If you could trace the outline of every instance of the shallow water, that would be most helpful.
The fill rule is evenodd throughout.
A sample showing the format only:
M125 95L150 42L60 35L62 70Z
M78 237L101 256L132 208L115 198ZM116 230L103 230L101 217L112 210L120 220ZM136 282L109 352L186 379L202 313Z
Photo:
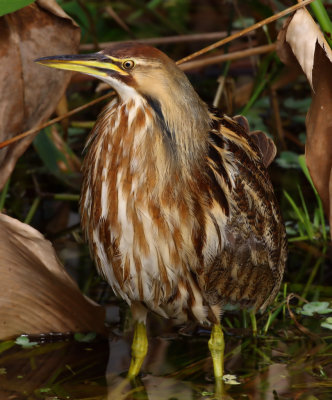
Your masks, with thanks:
M249 330L226 329L226 373L236 375L240 385L225 385L226 394L216 397L212 374L212 366L207 346L208 332L201 330L194 330L191 335L179 334L176 329L169 329L167 334L154 333L149 342L149 352L141 376L134 382L128 382L125 378L130 360L130 335L123 335L110 331L110 338L97 338L89 343L78 342L72 336L60 335L46 336L42 338L30 337L30 341L39 343L31 348L24 348L11 342L3 342L0 348L0 399L118 399L181 400L221 398L226 399L297 399L301 400L332 399L332 335L326 330L324 335L319 328L313 329L314 337L306 337L294 328L289 328L289 321L279 324L266 336L253 338ZM151 325L150 331L161 330Z

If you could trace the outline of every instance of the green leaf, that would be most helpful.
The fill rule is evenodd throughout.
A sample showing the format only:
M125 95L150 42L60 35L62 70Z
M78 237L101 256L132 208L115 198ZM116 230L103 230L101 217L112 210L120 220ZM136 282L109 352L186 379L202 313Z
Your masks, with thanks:
M283 151L282 153L281 151L280 157L276 159L277 164L281 167L284 168L299 168L299 165L298 154L295 153L290 151Z
M57 162L62 161L66 164L66 160L62 153L58 150L51 139L49 135L49 131L47 130L42 132L35 137L33 144L36 149L38 154L44 163L47 167L54 175L58 176L62 174L61 170L60 170Z
M48 387L44 387L46 388L40 388L39 391L41 393L47 393L51 392L52 389Z
M321 323L321 327L326 328L332 330L332 317L327 318L326 320Z
M240 18L234 21L232 25L234 29L243 29L252 25L255 23L255 19L251 17L243 17L245 18Z
M15 340L15 342L16 344L22 346L24 348L31 348L39 345L38 344L37 342L30 342L29 338L26 336L22 336L24 335L20 336Z
M36 0L0 0L0 16L2 16L6 14L11 13L20 9L34 2Z
M313 316L314 314L315 313L320 314L324 314L331 313L332 311L332 310L329 306L329 302L324 302L314 301L316 302L311 302L304 305L302 309L298 312L301 314L307 316Z
M309 107L310 107L311 101L312 101L310 97L309 97L302 99L295 99L290 97L285 100L283 104L284 104L285 107L293 109L297 112L306 113Z
M83 333L75 333L74 335L74 339L79 342L88 343L93 341L96 337L96 333L94 332L90 332L85 334Z
M0 342L0 354L9 349L15 345L15 342L13 341L2 341L4 342Z
M65 143L64 146L63 152L58 149L55 144L52 138L51 134L50 129L46 128L46 129L37 135L33 142L35 148L37 153L42 160L47 169L55 176L62 181L71 186L70 178L74 172L70 169L65 153L69 158L73 152L71 150ZM65 170L63 170L63 166L65 166Z

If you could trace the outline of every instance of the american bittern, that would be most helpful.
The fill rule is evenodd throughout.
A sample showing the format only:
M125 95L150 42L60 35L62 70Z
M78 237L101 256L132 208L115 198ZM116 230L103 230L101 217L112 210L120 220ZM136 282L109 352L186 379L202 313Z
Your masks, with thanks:
M99 270L117 294L129 304L136 323L129 376L133 377L138 374L148 348L145 324L148 310L180 323L190 320L213 327L209 342L216 378L222 378L224 342L220 321L224 306L229 303L237 304L257 310L263 310L273 301L280 286L286 259L285 230L265 165L270 161L263 148L266 143L271 146L267 138L249 136L245 126L228 117L208 108L196 93L183 72L163 53L152 47L136 44L113 45L97 54L54 56L36 60L47 66L86 73L106 82L117 91L117 96L105 108L99 117L87 141L87 153L83 167L83 183L80 206L82 226L90 245L91 252Z

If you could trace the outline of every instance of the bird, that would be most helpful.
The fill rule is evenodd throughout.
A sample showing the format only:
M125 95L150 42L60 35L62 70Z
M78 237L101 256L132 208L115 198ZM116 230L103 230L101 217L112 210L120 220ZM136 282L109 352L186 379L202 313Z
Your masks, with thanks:
M35 61L48 67L81 72L102 80L115 90L116 95L105 107L99 116L86 142L80 205L81 224L98 270L116 294L126 301L130 307L135 324L132 346L132 358L127 377L134 378L139 374L148 349L146 322L148 311L182 324L191 321L212 328L208 345L211 353L215 380L222 379L224 372L224 339L221 319L225 308L229 303L248 308L254 312L263 311L272 303L281 285L287 257L285 228L267 169L275 154L275 145L263 132L250 134L247 121L244 117L229 117L220 111L209 107L199 96L184 73L171 58L157 48L132 42L114 44L97 53L41 57Z

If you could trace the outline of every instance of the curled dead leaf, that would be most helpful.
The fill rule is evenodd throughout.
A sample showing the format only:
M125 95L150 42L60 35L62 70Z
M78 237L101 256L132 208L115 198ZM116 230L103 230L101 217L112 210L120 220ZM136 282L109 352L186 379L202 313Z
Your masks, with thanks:
M71 74L63 71L52 71L35 64L33 60L39 57L55 54L75 53L78 49L80 37L80 30L73 20L58 6L55 0L37 0L36 2L15 12L4 16L0 18L0 59L1 63L0 78L0 141L4 141L45 121L55 109L69 82ZM0 151L0 189L2 188L14 168L16 162L33 140L34 136L30 136Z
M321 31L307 10L301 8L285 24L283 30L279 33L277 47L278 54L284 63L291 65L299 65L307 77L312 89L312 102L306 118L307 138L305 149L307 166L314 184L321 198L326 214L332 227L332 108L332 52Z
M22 334L35 334L53 332L78 332L93 331L99 333L105 332L104 321L105 314L104 309L83 295L58 260L51 243L44 238L42 234L30 226L8 216L0 213L0 273L1 277L0 284L0 340Z

